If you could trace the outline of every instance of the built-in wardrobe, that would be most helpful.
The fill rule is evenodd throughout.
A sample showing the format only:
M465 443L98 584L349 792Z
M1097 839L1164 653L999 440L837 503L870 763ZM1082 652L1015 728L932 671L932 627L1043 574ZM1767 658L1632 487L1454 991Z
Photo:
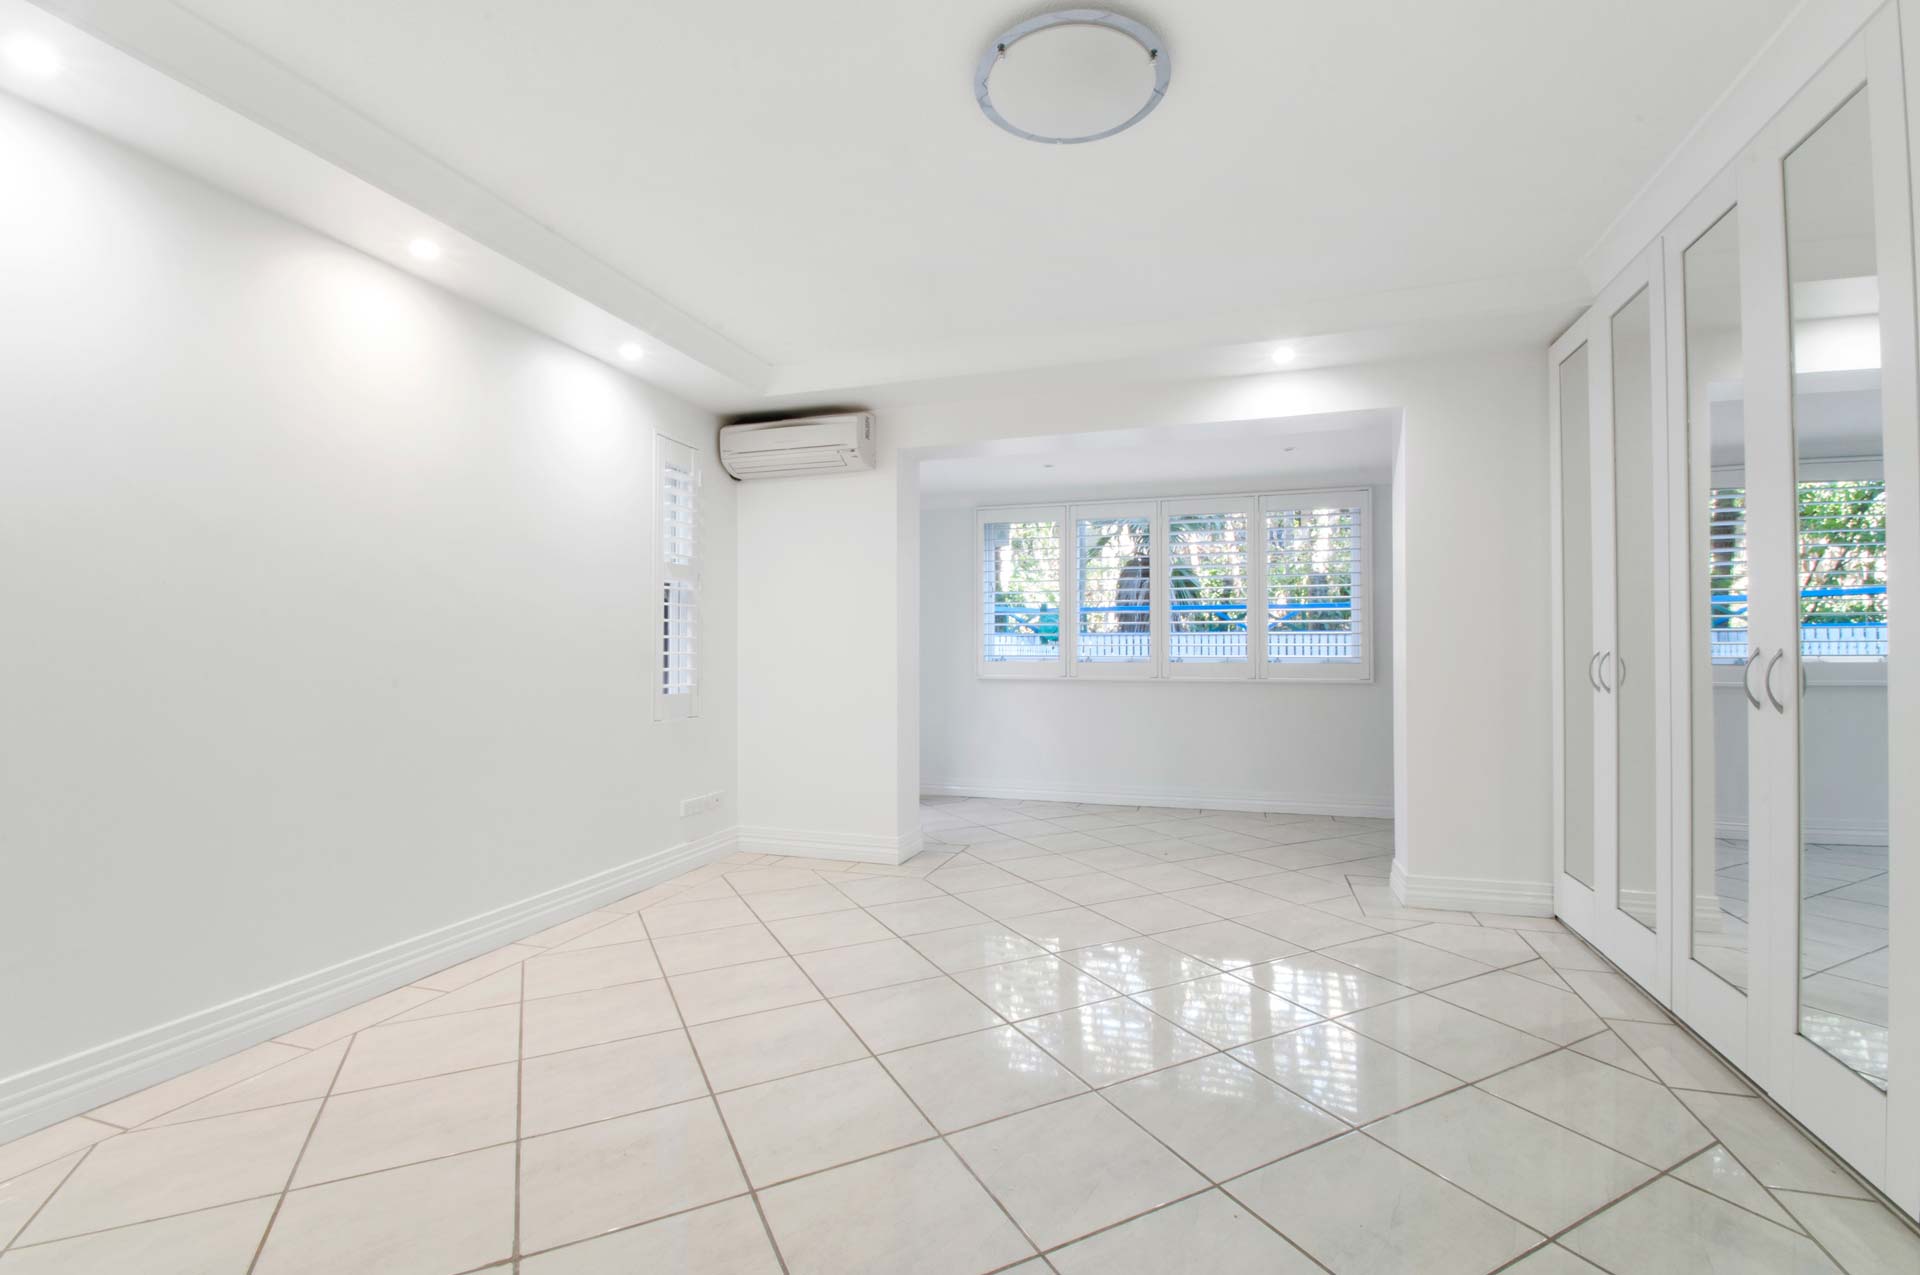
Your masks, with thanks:
M1559 915L1907 1213L1920 1214L1920 596L1920 426L1916 416L1913 142L1902 69L1901 7L1890 3L1870 20L1552 347L1556 746L1556 907Z

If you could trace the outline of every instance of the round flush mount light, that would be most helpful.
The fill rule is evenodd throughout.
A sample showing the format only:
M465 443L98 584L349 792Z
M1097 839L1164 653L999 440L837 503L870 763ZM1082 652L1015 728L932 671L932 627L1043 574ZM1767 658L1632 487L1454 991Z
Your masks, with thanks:
M412 240L408 245L408 251L415 259L425 262L438 261L444 253L438 241L424 237L420 237Z
M1274 348L1271 352L1271 359L1276 365L1285 366L1294 362L1297 356L1296 350L1292 346L1282 345Z
M1101 9L1067 9L1035 17L1008 29L988 44L976 67L973 92L982 111L997 125L1021 138L1051 144L1081 144L1112 136L1139 122L1159 104L1170 80L1171 60L1157 34L1141 22Z
M639 362L644 356L645 350L639 343L629 341L620 345L617 350L618 357L625 362Z

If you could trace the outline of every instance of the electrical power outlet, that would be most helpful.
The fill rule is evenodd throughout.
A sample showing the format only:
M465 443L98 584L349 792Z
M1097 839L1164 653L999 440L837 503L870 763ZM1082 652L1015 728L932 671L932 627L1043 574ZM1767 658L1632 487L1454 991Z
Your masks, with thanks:
M724 794L719 791L709 793L685 799L680 803L680 816L685 817L710 812L720 807Z

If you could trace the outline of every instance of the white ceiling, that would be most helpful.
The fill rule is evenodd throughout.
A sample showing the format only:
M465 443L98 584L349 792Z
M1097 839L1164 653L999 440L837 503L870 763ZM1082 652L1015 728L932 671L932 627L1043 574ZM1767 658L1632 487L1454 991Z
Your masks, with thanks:
M1280 486L1300 488L1322 483L1383 483L1390 482L1399 421L1395 411L1358 411L1271 420L1104 431L992 441L920 461L919 472L923 503L931 507L1092 496L1108 499L1134 494L1234 491Z
M1085 147L1024 143L986 122L970 96L970 70L988 38L1035 7L872 0L735 0L734 4L551 0L36 0L394 194L435 193L435 216L646 328L741 385L741 401L997 372L1211 352L1253 342L1474 322L1551 334L1584 296L1580 259L1780 25L1795 0L1622 0L1582 7L1512 0L1343 4L1241 0L1134 8L1164 36L1176 69L1164 104L1132 131Z

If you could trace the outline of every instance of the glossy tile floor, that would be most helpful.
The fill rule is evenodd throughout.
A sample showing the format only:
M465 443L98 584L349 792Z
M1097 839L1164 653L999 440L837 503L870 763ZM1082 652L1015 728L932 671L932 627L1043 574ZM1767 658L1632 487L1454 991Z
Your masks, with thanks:
M735 856L0 1149L0 1275L206 1275L715 1272L857 1273L1473 1272L1908 1272L1920 1269L1920 1240L1554 921L1398 909L1386 888L1390 829L1378 821L950 800L924 807L930 850L901 868Z

